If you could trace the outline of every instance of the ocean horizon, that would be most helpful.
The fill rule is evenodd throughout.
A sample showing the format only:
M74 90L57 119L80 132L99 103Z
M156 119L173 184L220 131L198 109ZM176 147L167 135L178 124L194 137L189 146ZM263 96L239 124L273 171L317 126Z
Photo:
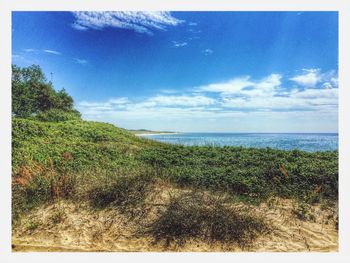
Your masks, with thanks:
M190 146L232 146L252 148L271 148L285 150L300 150L309 152L324 151L331 151L338 150L338 133L306 133L302 132L298 133L288 132L281 133L271 132L263 132L259 133L255 132L248 132L244 133L240 132L177 132L179 133L159 134L143 134L142 137L151 139L162 142L174 144L178 144Z

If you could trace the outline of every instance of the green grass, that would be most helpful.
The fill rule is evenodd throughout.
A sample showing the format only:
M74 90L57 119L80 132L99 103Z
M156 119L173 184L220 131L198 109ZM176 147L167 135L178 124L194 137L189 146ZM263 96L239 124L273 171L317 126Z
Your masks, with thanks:
M136 205L144 199L151 181L149 177L167 180L178 186L206 189L217 193L222 192L230 195L232 200L260 202L272 196L299 199L306 203L329 202L336 202L338 197L338 151L309 153L300 151L285 151L270 149L250 149L238 147L219 147L209 146L193 147L165 144L138 137L123 129L105 123L76 120L57 122L45 122L14 118L12 124L12 169L13 177L12 194L13 219L15 220L34 207L65 198L77 201L86 199L95 207L103 207L109 205L123 206L130 202ZM136 178L143 178L140 182Z

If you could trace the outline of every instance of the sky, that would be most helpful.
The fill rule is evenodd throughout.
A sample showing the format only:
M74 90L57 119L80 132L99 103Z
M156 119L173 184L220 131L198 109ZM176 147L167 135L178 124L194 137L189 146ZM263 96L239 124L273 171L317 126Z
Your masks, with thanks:
M85 119L112 123L122 128L188 132L338 132L338 12L12 12L12 63L23 67L38 63L57 90L64 88L73 97L76 107Z

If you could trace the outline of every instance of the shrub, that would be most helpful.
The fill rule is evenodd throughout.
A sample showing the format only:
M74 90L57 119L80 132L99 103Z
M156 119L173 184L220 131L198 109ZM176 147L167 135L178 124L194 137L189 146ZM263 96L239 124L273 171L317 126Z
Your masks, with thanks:
M81 115L78 111L74 110L66 111L59 109L51 109L44 111L40 112L31 118L32 119L40 121L53 122L69 121L74 120L81 120Z
M308 153L300 151L287 151L272 149L262 149L235 147L181 146L175 145L162 145L162 146L144 149L139 157L142 161L152 166L160 176L168 178L180 186L197 186L216 191L222 191L243 197L254 202L266 200L270 196L279 196L285 198L301 199L310 203L317 203L326 200L337 200L338 194L338 151Z
M41 222L37 221L29 220L27 223L27 227L26 227L28 231L32 231L31 232L35 230L39 227L40 223Z
M311 207L307 203L303 202L301 203L299 203L296 209L293 210L294 213L298 219L303 220L310 219L310 216L312 219L313 215L310 213Z
M110 206L115 207L123 213L126 214L132 218L143 215L145 212L145 200L153 188L154 177L147 174L140 174L142 175L120 176L115 177L105 182L95 186L89 191L90 204L95 208L101 209Z
M154 237L156 243L163 241L167 246L174 242L181 246L190 238L199 238L211 243L217 241L229 244L234 243L243 248L247 246L260 234L267 232L269 229L262 219L247 213L237 208L231 207L225 203L224 199L219 197L207 196L203 193L194 191L195 192L186 193L176 197L171 197L169 203L164 210L156 220L147 226L146 232Z
M66 171L65 172L64 163L62 163L60 167L54 167L53 165L46 167L38 165L34 165L31 167L20 167L14 174L12 182L12 218L15 222L20 216L20 215L28 211L33 208L49 202L53 202L63 198L69 198L74 196L77 182L76 181L76 176Z

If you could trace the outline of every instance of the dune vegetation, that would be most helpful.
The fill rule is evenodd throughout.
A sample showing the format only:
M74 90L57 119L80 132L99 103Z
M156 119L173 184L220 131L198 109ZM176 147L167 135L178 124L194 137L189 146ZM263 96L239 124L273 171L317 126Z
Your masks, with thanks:
M50 224L56 226L64 223L70 210L64 208L66 204L74 204L78 214L88 210L90 214L113 213L104 217L117 218L114 212L124 218L128 229L132 228L132 236L137 239L147 238L150 251L158 250L157 245L172 250L173 245L184 247L186 243L234 245L244 250L251 248L258 237L269 235L275 231L276 226L270 223L263 213L253 210L264 203L270 207L279 200L293 201L293 215L300 221L317 221L317 214L312 213L314 206L329 212L327 218L336 232L337 224L338 176L338 151L310 153L296 150L289 151L235 147L193 146L170 145L139 137L126 130L107 123L84 121L73 107L73 99L64 91L56 92L37 67L23 69L13 67L14 104L12 124L12 219L14 236L45 232ZM49 219L31 217L32 213L44 211L48 206L54 210ZM32 93L35 89L36 95L29 98L24 92ZM99 243L96 233L91 243ZM41 103L27 106L39 98Z

